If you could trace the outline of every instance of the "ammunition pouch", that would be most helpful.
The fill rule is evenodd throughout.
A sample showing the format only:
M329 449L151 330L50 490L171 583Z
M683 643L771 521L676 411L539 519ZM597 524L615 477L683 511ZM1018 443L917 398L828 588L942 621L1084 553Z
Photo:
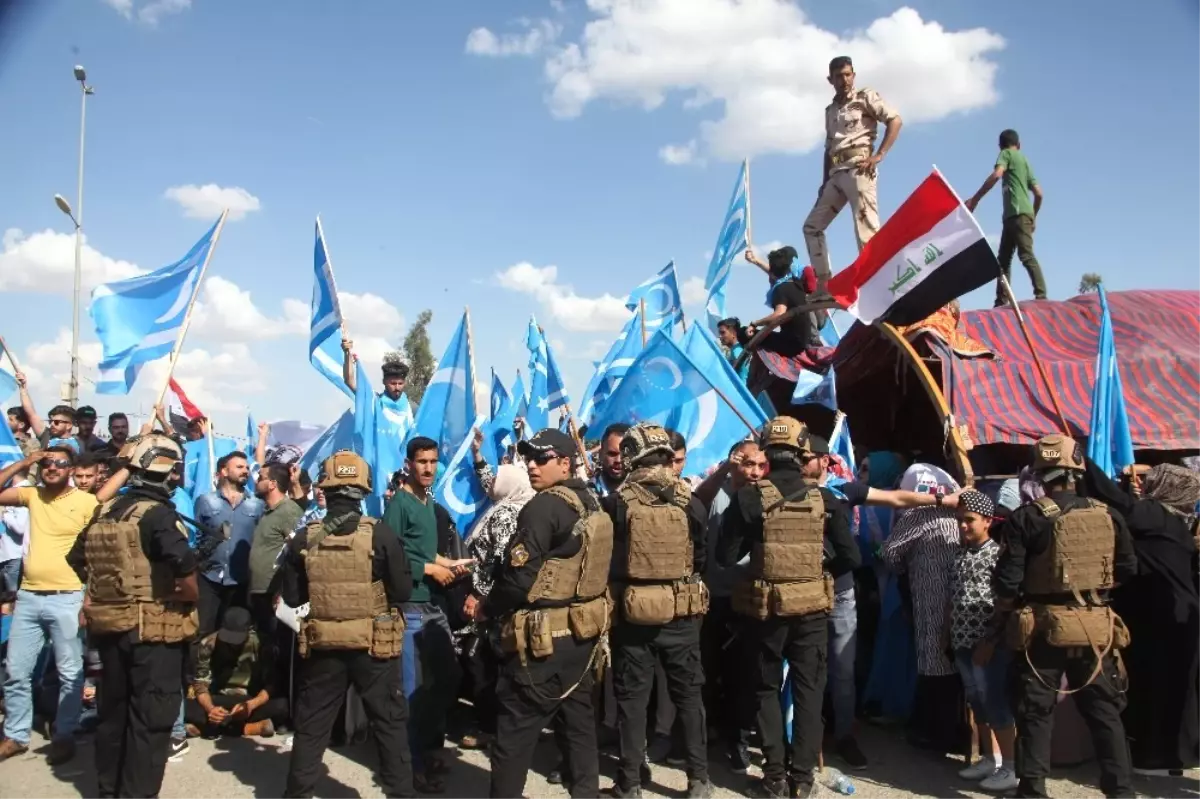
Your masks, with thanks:
M527 655L537 658L550 657L554 652L554 639L571 635L582 642L600 637L609 630L611 609L607 596L601 596L594 599L574 604L568 607L518 610L502 622L500 633L500 642L502 653L517 654L523 664L527 662Z
M398 657L402 654L405 631L405 622L403 614L395 611L387 613L376 615L372 622L371 646L369 651L371 656L378 659L390 659Z
M302 625L299 637L305 641L308 649L352 650L369 650L372 644L375 622L373 618L333 621L329 620L307 619Z
M672 584L658 584L642 585L628 585L624 591L622 599L622 616L624 620L634 624L652 626L667 624L676 617L676 596Z
M673 586L675 594L675 618L683 618L706 615L709 608L709 589L698 577L694 581L690 579L676 582Z
M1033 608L1029 607L1022 607L1012 613L1007 620L1004 633L1005 642L1006 646L1014 651L1022 651L1027 649L1032 642L1036 629L1036 620Z
M834 601L833 579L827 573L819 580L773 583L760 580L743 580L735 584L731 597L733 610L741 615L765 621L772 616L791 617L831 611Z
M190 640L198 633L198 613L192 605L180 603L162 603L144 602L137 605L139 617L138 622L139 640L144 643L177 643Z
M1100 654L1112 649L1120 650L1128 646L1131 639L1128 629L1118 615L1108 607L1035 606L1034 611L1038 628L1048 645L1055 648L1091 648Z

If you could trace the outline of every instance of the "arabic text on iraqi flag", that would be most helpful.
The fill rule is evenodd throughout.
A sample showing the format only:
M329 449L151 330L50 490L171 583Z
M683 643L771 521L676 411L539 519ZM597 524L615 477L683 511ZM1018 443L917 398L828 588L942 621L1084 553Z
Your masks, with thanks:
M1088 457L1113 479L1125 467L1134 464L1133 445L1114 338L1112 320L1104 288L1100 285L1098 297L1101 313L1098 348L1092 397L1091 421L1088 439Z
M925 318L949 302L997 278L999 273L998 262L973 215L965 207L939 172L934 171L898 209L861 251L855 262L832 277L827 287L837 302L865 324L882 321L898 325L912 324Z
M336 387L348 396L353 397L353 393L345 383L342 370L344 356L340 346L343 335L343 321L335 283L321 224L319 217L316 222L316 230L314 250L314 280L311 307L309 352L311 365Z
M99 394L128 394L143 364L169 355L173 349L192 301L199 289L204 270L225 218L224 213L181 260L144 275L99 285L93 291L89 312L96 326L96 333L103 350L96 390Z

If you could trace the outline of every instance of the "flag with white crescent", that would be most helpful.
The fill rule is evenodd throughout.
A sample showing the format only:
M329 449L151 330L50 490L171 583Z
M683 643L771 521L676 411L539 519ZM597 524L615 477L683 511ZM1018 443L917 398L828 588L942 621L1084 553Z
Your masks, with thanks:
M925 318L949 302L997 278L999 273L998 262L979 225L940 173L934 170L897 210L862 250L854 263L831 278L828 283L828 291L840 305L866 324L883 321L898 325L912 324Z

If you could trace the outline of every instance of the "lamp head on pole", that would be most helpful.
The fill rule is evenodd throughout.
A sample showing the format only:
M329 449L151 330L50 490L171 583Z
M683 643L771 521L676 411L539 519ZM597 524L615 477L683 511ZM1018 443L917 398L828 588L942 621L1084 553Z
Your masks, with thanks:
M75 65L73 70L75 79L81 83L86 83L86 71L82 65Z
M70 218L77 228L79 226L73 214L73 211L68 201L60 194L55 194L54 199L55 203L59 209L61 211Z

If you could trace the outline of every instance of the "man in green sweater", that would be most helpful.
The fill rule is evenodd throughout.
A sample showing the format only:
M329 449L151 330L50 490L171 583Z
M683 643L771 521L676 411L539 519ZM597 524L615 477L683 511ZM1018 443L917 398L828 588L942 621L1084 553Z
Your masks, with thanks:
M992 172L977 192L964 203L972 213L979 202L998 181L1003 180L1003 226L998 253L1001 275L1010 282L1011 266L1014 249L1031 277L1035 299L1046 299L1047 293L1042 271L1033 251L1033 236L1044 195L1028 161L1022 152L1019 137L1015 130L1008 129L1001 133L999 139L1000 152ZM998 280L995 306L1000 307L1008 303L1008 298Z
M428 437L417 437L408 442L406 454L406 478L384 512L384 521L399 537L412 569L413 588L410 600L403 607L406 625L404 648L401 660L404 686L409 706L409 741L412 752L414 784L420 793L440 793L444 788L441 777L446 768L439 752L444 743L446 717L457 695L460 672L447 617L439 607L432 603L431 587L446 586L465 575L471 559L451 560L438 554L436 503L430 495L438 463L438 444Z

